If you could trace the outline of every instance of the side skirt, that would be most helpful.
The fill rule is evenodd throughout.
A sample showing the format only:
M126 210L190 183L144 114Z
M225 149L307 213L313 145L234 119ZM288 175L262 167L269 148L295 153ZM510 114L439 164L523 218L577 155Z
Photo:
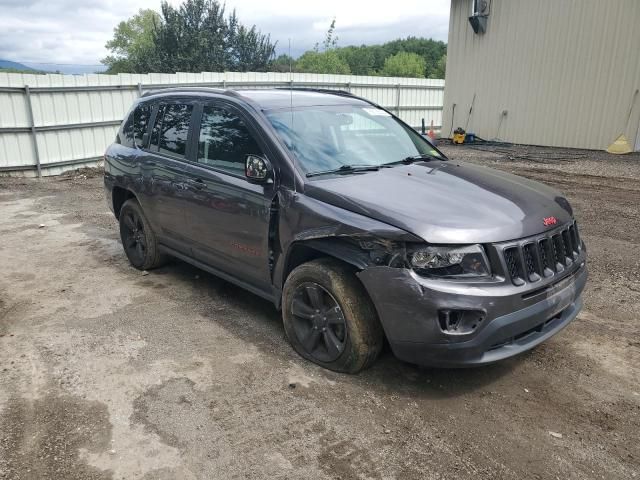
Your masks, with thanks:
M211 274L240 287L273 303L278 307L279 305L279 296L272 292L267 292L222 271L208 265L178 251L161 244L159 246L162 251L168 254L194 266Z

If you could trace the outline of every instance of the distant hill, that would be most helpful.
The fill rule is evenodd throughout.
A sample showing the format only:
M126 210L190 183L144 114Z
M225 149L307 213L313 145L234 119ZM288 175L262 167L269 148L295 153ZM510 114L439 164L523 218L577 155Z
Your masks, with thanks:
M44 73L77 74L83 74L102 73L107 67L103 65L93 65L71 64L42 63L34 64L26 63L28 64Z
M36 70L32 68L20 63L7 60L0 59L0 69L5 69L25 71L33 71L35 72Z
M63 64L49 63L51 64L39 63L33 64L29 62L21 63L0 59L0 71L9 72L14 72L38 74L52 73L69 74L80 74L101 73L106 70L106 66L101 64L95 65L69 64Z

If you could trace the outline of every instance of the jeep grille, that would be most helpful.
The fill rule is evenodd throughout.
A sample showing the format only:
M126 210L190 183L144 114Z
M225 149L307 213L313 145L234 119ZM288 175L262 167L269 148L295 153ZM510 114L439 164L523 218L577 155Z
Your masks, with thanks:
M543 278L548 278L562 272L576 261L582 252L582 246L576 221L574 223L548 233L518 240L515 244L511 242L502 248L502 254L506 268L506 273L514 285L522 285L536 282Z

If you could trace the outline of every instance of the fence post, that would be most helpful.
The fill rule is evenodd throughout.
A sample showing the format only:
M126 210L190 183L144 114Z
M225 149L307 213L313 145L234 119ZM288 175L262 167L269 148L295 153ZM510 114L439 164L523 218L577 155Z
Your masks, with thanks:
M142 84L140 83L139 82L137 86L138 92L139 97L141 97L143 93Z
M27 103L30 128L32 141L36 160L37 174L38 178L42 177L40 156L38 147L36 130L32 105L31 96L29 85L24 86L25 91Z
M397 84L397 90L396 109L396 114L399 118L400 116L400 101L401 89L401 85L399 84Z

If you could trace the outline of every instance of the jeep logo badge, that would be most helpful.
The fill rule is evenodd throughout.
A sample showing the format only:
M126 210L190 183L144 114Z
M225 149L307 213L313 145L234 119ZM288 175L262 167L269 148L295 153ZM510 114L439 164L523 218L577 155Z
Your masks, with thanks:
M549 227L547 226L551 226L557 224L557 220L556 217L552 216L548 217L543 218L543 225Z

